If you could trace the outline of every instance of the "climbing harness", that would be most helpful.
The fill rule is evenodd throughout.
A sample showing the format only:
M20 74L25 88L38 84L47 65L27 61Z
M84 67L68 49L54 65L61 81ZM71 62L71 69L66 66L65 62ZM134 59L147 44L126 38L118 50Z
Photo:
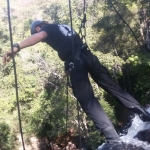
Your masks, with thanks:
M15 82L16 96L17 103L18 113L19 124L21 137L22 142L23 150L25 150L25 146L23 138L22 124L21 121L20 109L19 102L18 90L17 75L15 61L13 49L13 43L12 32L11 27L10 12L10 7L9 0L7 0L7 4L8 16L9 27L10 37L11 46L12 54L13 65L14 71Z

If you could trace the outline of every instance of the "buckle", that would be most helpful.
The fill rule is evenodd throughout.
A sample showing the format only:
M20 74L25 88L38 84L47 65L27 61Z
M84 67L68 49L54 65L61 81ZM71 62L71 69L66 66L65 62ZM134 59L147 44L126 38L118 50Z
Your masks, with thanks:
M73 68L74 70L74 64L75 63L71 62L69 64L69 70L70 72Z

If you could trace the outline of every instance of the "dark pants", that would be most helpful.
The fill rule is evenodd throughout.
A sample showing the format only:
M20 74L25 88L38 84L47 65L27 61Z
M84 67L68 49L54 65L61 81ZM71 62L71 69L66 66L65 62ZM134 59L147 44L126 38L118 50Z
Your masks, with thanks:
M107 140L113 140L119 138L119 137L114 128L111 122L104 111L97 99L95 98L93 90L90 82L88 76L88 72L96 83L102 88L110 94L115 97L127 108L131 109L133 105L139 105L139 103L130 95L126 92L119 86L115 83L112 80L106 68L100 64L100 63L97 57L93 55L90 51L86 50L83 50L80 55L81 59L82 60L74 60L74 68L70 73L70 78L73 90L75 96L79 102L83 110L87 115L95 124L98 130L100 131L102 130L105 135Z

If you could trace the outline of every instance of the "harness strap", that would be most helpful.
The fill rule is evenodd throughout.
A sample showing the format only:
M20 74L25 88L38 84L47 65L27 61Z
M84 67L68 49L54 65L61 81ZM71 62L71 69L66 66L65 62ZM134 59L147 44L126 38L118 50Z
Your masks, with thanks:
M80 58L80 54L82 50L88 47L86 43L84 44L80 47L77 48L75 53L74 60L79 60Z
M80 57L80 55L81 51L88 48L87 44L83 44L83 45L76 48L75 51L74 57L71 58L73 59L67 60L66 60L64 64L65 70L66 75L69 75L69 71L70 73L73 68L74 70L75 65L74 67L74 61L76 60L80 61L81 65L83 62Z

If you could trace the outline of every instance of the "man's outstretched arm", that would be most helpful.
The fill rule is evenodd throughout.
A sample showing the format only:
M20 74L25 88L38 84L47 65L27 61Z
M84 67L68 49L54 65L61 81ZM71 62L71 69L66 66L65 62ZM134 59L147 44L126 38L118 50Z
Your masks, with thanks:
M46 38L47 37L47 33L45 31L41 31L41 32L34 34L29 37L21 42L19 44L20 49L26 48L27 47L32 46L40 42ZM11 48L8 52L7 50L3 56L2 60L4 65L12 59L12 51ZM14 56L18 51L18 48L17 47L13 47Z

